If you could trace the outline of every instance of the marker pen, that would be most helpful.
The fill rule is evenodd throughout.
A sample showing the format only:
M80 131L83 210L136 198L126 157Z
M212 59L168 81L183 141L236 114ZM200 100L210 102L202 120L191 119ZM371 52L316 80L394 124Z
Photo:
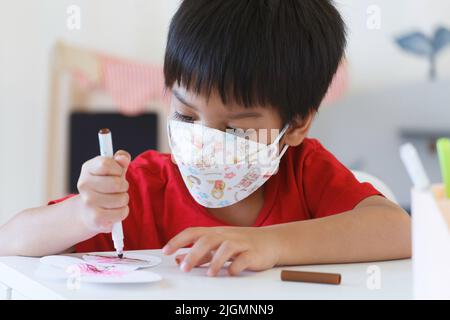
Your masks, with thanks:
M284 281L305 282L314 283L328 284L339 285L341 282L341 274L331 273L311 272L301 271L285 270L281 270L281 280Z
M420 159L417 151L415 147L410 143L406 143L400 147L400 155L403 162L412 181L413 181L414 187L420 190L427 190L430 186L430 182Z
M110 130L106 128L100 130L98 134L100 149L100 155L106 157L113 158L114 154L112 140L112 135ZM123 238L124 240L122 224L119 220L119 222L114 223L112 230L112 237L115 249L119 258L123 258L123 251L124 245Z
M446 138L441 138L437 140L437 145L436 143L441 170L443 181L445 188L445 193L447 198L450 198L450 139Z

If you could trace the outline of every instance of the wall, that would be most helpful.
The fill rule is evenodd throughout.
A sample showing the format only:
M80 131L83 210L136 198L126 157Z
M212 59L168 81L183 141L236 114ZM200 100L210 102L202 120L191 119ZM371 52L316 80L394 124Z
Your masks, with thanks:
M425 80L428 70L428 65L424 59L404 53L394 44L393 39L397 36L413 31L421 31L430 35L438 25L444 25L450 28L450 1L444 0L337 0L336 2L348 26L348 46L347 53L350 69L350 94L390 87L416 83ZM438 60L438 67L442 78L450 78L450 49L447 49ZM373 16L366 11L372 6L379 7L381 14L380 29L368 29L367 24L368 19Z
M350 168L371 173L386 183L393 191L399 203L408 209L410 201L410 190L411 182L400 159L399 152L400 145L408 141L413 143L418 150L431 181L435 183L441 180L438 162L435 151L430 146L434 144L434 139L441 135L450 135L450 117L441 115L449 114L450 100L450 80L442 80L434 83L425 82L410 84L399 87L386 88L350 95L335 105L323 108L319 113L311 131L311 136L318 138L334 155Z
M0 11L0 68L0 140L0 224L23 208L41 205L47 201L44 196L46 151L49 62L49 54L54 43L59 39L138 60L162 63L168 24L176 3L172 1L150 0L103 0L89 1L45 0L35 1L19 0L11 1L1 0ZM67 6L77 4L81 9L81 30L69 30L66 26Z

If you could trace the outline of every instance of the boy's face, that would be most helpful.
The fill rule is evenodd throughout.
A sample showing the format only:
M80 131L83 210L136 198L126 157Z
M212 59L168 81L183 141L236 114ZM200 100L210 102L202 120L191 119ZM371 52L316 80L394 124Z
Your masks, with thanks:
M274 108L257 106L248 108L231 101L226 105L224 105L219 95L216 91L212 91L208 98L200 94L198 95L187 90L183 87L175 85L172 89L171 112L178 120L190 122L198 122L205 126L224 131L230 129L254 130L259 133L261 129L265 129L267 133L267 137L266 141L270 143L275 140L277 135L271 134L271 129L277 129L281 131L283 127L283 123L278 111ZM287 144L291 146L299 145L305 137L310 125L310 118L300 123L293 121L285 135L281 141L281 145Z

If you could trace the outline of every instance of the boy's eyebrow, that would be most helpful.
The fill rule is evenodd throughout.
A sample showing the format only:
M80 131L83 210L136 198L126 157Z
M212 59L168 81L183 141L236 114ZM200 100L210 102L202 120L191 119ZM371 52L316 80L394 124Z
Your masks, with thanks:
M260 117L262 116L261 113L255 112L248 111L250 112L245 112L233 115L230 115L229 118L234 120L239 119L253 117Z
M238 114L230 115L229 118L234 120L239 119L253 117L261 117L262 115L261 113L253 111L249 111L241 113ZM182 103L187 106L197 111L197 107L187 102L183 96L175 89L173 89L172 92L175 97Z

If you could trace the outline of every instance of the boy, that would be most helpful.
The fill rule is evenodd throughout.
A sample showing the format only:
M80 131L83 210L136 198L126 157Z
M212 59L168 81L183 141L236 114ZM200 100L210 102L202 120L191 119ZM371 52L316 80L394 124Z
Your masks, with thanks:
M227 269L232 276L244 270L264 270L277 265L288 265L354 262L405 258L410 256L410 218L402 209L386 199L368 183L361 183L316 140L306 138L313 118L343 57L345 45L345 28L340 16L329 0L184 0L171 22L166 51L164 71L167 86L172 92L172 114L168 127L173 156L150 151L139 156L130 164L130 154L119 150L113 159L98 157L83 164L78 184L79 194L53 202L48 206L25 210L0 229L0 255L21 255L36 256L69 252L113 250L110 232L114 222L123 220L126 250L162 248L165 254L172 254L182 247L193 246L189 252L176 258L184 272L210 261L207 274L214 277L228 260L232 262ZM235 159L221 165L216 162L218 155L228 155L221 143L222 138L243 145L243 140L261 149L276 147L276 152L265 154L267 163L252 162L241 166ZM255 130L259 138L243 139L232 133L234 129ZM237 152L240 160L247 159L255 154ZM204 135L205 140L193 141L197 131ZM280 130L276 136L267 134L273 130Z

